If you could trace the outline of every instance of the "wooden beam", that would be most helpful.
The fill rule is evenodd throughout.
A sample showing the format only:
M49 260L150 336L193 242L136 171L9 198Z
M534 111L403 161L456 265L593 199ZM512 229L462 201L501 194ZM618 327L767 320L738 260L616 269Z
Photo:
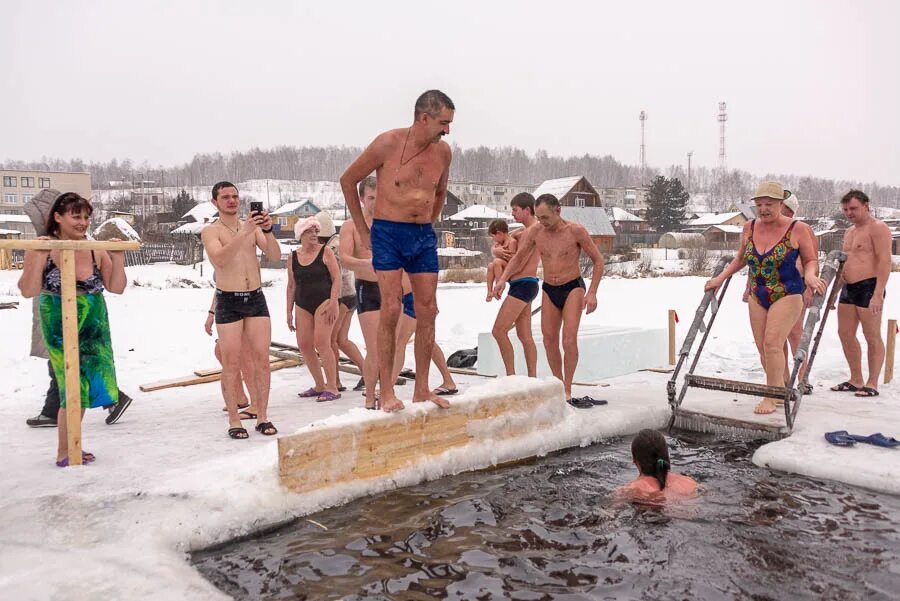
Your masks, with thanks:
M221 366L217 367L197 370L194 371L194 374L199 377L203 377L211 375L221 374L222 370ZM269 359L270 366L284 359L278 357L270 356Z
M140 241L114 241L74 240L34 240L0 240L0 249L48 250L90 250L125 251L140 249Z
M399 470L454 448L462 447L472 442L498 442L555 426L561 421L567 408L563 399L562 383L554 381L537 381L528 388L509 393L497 393L477 399L458 398L448 410L430 406L420 410L410 409L396 414L366 415L360 422L340 425L315 424L298 433L278 438L279 474L282 485L295 492L308 492L343 482L388 476Z
M172 379L158 381L140 385L139 389L143 392L149 392L168 388L189 386L192 385L218 381L221 379L221 372L204 376L190 375ZM295 359L285 359L270 363L270 370L275 371L281 369L300 365L299 361Z
M65 377L67 442L69 465L82 465L81 438L81 415L80 361L75 264L75 250L64 249L60 252L61 294Z
M676 326L677 318L676 311L670 309L668 312L668 353L669 365L676 365Z
M897 319L889 319L887 323L886 350L885 359L884 382L886 384L891 383L894 373L895 353L898 324Z

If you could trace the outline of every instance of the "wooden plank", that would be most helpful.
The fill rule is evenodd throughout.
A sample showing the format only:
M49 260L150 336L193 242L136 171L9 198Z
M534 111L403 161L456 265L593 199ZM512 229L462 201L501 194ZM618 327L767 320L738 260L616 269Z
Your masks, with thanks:
M139 389L143 392L148 392L170 388L187 386L218 381L221 379L221 371L219 373L203 376L190 375L172 379L158 381L140 385ZM299 361L295 359L283 359L276 362L270 363L270 370L275 371L281 369L300 365Z
M86 250L131 251L140 249L140 241L118 241L114 242L108 241L82 240L11 240L1 239L0 244L0 249L48 250Z
M668 353L669 365L676 365L676 322L677 318L676 311L670 309L668 312Z
M347 481L383 477L430 457L468 444L474 440L502 440L553 427L560 421L566 408L562 400L560 382L535 382L533 390L507 394L497 394L468 402L461 399L445 410L429 407L421 412L379 416L359 423L334 426L325 425L278 438L279 476L283 485L296 492L307 492Z
M895 353L898 322L894 319L889 319L887 325L886 348L885 360L884 383L887 384L892 381L894 373Z
M198 370L194 370L194 374L199 377L203 377L211 375L220 374L222 370L221 366L217 367ZM275 363L283 359L276 357L270 356L269 360L270 366Z
M66 416L68 457L70 465L82 465L81 421L80 357L76 289L75 254L73 250L64 249L60 252L61 294L65 373Z

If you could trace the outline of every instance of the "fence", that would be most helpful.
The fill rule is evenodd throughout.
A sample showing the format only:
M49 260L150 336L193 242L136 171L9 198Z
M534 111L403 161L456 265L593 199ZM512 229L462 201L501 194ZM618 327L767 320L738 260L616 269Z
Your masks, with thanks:
M125 253L125 266L142 265L163 262L173 262L180 265L188 265L203 261L203 247L198 237L194 235L155 235L156 241L143 241L139 251L129 251Z

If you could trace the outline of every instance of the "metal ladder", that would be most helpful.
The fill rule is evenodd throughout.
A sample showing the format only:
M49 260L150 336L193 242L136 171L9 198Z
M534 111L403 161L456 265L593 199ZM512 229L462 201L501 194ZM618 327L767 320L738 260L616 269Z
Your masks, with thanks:
M815 295L808 311L805 324L788 383L782 387L697 375L694 372L730 282L731 276L721 286L717 298L715 290L707 291L695 313L694 319L682 345L674 372L667 384L668 402L673 412L668 427L700 426L701 431L717 431L723 428L739 430L749 430L773 439L781 438L791 433L803 396L803 386L795 387L802 364L808 357L806 373L808 379L830 309L833 305L840 289L838 285L847 255L841 251L831 251L824 261L820 276L831 289L827 296ZM758 397L784 398L785 427L685 410L681 406L689 387L728 392ZM689 369L685 374L680 392L676 396L677 378L688 357L699 332L704 332ZM731 256L721 257L713 271L713 277L719 275L732 260ZM708 324L703 322L708 309L710 313ZM813 339L820 314L821 321ZM812 340L812 349L808 350Z

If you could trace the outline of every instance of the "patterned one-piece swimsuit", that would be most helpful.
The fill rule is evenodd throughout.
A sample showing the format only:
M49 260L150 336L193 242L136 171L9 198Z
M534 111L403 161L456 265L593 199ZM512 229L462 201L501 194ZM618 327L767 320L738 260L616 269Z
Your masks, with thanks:
M804 293L805 285L802 275L796 265L799 254L799 250L790 246L790 237L796 221L792 222L778 243L765 253L761 254L757 251L753 239L755 219L751 223L751 234L744 250L744 257L748 265L751 290L761 306L767 311L771 305L785 296Z

